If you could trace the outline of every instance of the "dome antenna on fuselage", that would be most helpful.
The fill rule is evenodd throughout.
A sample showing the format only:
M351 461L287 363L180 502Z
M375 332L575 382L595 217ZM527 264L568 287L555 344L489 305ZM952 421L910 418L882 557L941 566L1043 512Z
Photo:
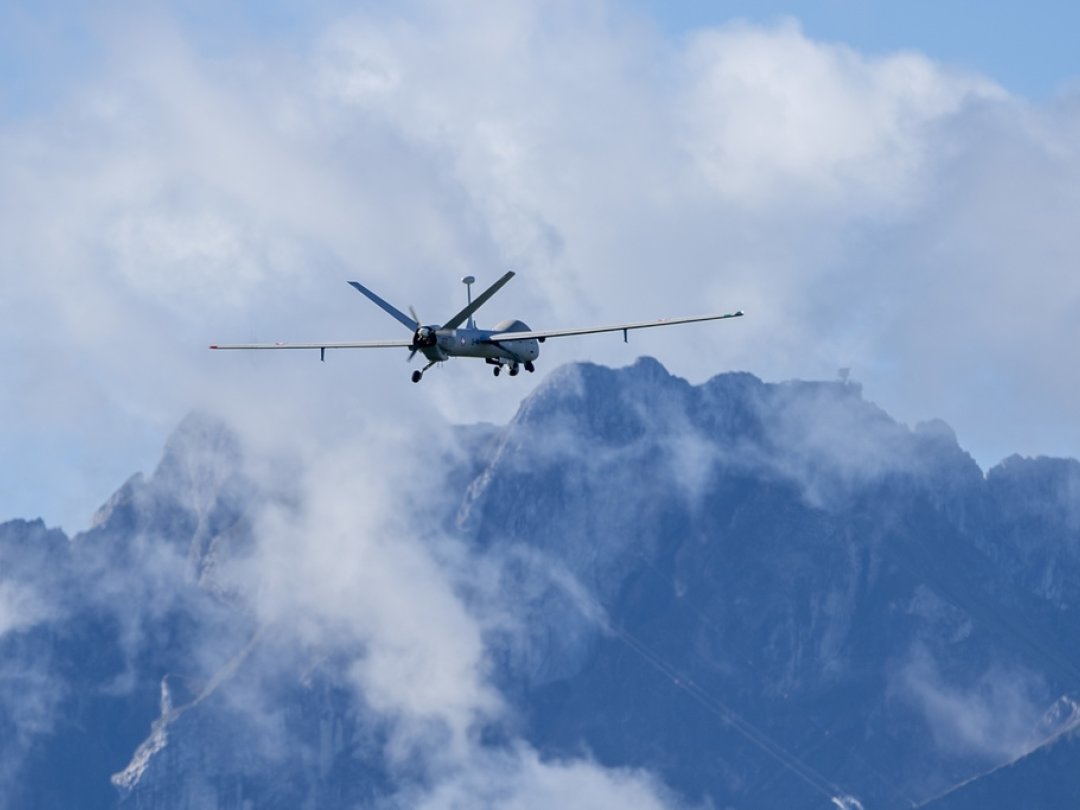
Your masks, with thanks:
M471 275L467 275L460 280L467 286L467 292L468 304L470 307L472 303L471 290L472 284L475 283L475 277ZM473 317L470 313L467 324L467 328L472 329L476 328L475 322Z

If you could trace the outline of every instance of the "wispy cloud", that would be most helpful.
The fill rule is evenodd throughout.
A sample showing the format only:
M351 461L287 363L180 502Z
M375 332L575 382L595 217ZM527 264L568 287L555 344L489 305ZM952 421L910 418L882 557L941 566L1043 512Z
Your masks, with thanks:
M341 284L352 273L435 321L457 306L456 276L515 266L522 278L487 309L518 312L536 324L571 324L740 306L754 315L737 324L648 335L646 345L677 373L695 380L735 365L768 377L830 375L848 365L876 399L906 419L945 416L985 464L1010 450L1080 452L1068 405L1080 383L1055 363L1053 347L1070 345L1079 292L1069 270L1079 255L1069 183L1080 163L1069 139L1077 114L1066 96L1036 107L1001 92L990 78L955 71L914 52L871 56L811 38L794 23L720 25L674 42L623 6L587 2L478 10L442 2L415 2L389 13L347 13L271 46L248 38L226 53L208 50L203 30L181 15L86 13L94 60L48 105L3 125L0 200L3 263L15 269L0 298L9 384L0 417L25 429L4 439L4 454L32 459L10 488L16 512L34 510L46 477L67 482L68 502L51 501L72 527L134 469L151 461L159 436L193 403L208 399L255 403L319 383L388 420L415 394L389 356L333 356L354 373L307 374L300 357L217 357L201 348L213 340L375 337L397 328ZM427 400L452 419L508 418L514 405L504 383L464 367L426 379ZM586 358L617 363L632 359L618 341L595 339L546 345L544 363ZM354 378L381 379L377 397Z
M981 758L995 764L1008 761L1027 751L1035 742L1033 734L1049 703L1045 685L1037 674L1021 668L993 665L973 678L950 678L926 648L916 646L897 677L898 693L912 703L926 721L940 750L947 755Z
M487 309L524 315L532 322L563 325L741 306L753 315L734 325L683 329L639 338L677 373L696 380L733 365L770 377L827 375L849 365L874 398L906 420L945 416L985 465L1010 451L1080 452L1070 408L1078 382L1059 368L1054 347L1071 344L1079 292L1069 271L1080 253L1069 181L1080 165L1069 138L1077 118L1067 97L1037 107L1003 93L990 78L948 69L917 53L874 55L812 39L790 20L773 25L725 24L671 41L621 5L523 3L485 10L422 1L387 13L345 13L270 46L248 38L233 51L210 51L197 25L181 15L87 13L92 59L51 104L3 124L0 201L3 262L12 269L0 300L9 391L0 416L24 429L4 439L4 453L32 460L10 487L16 512L36 509L45 480L65 480L70 502L51 501L72 528L134 468L151 462L159 436L195 402L226 397L251 404L315 384L385 417L416 395L389 356L332 357L352 371L311 376L301 358L218 358L201 348L214 340L378 337L397 329L342 285L353 273L434 321L457 307L456 277L515 266L521 279ZM510 416L520 389L465 367L425 379L425 397L442 415L466 421ZM600 339L546 345L544 363L584 358L617 363L632 359L620 342ZM362 366L364 378L385 380L380 397L355 381Z
M439 528L448 507L439 492L445 471L430 464L456 453L445 427L424 437L361 428L336 431L332 439L315 427L285 434L249 435L247 473L271 489L280 483L268 458L294 458L287 498L266 500L253 511L254 544L234 552L217 570L218 581L240 599L263 629L259 642L236 689L225 680L221 687L240 721L261 727L260 740L268 752L290 747L283 728L267 723L281 675L314 670L351 693L354 706L381 729L379 749L365 753L388 767L395 789L386 799L390 806L452 807L465 797L478 806L594 806L614 803L632 807L672 806L676 801L656 778L643 771L608 768L588 758L548 761L517 734L513 707L500 691L493 655L529 670L523 677L540 676L527 657L536 639L525 626L550 606L554 590L564 607L557 616L544 614L546 633L556 621L560 628L559 655L573 647L575 637L598 633L591 601L576 605L572 591L581 588L571 573L540 558L523 559L517 546L490 549L482 556ZM485 729L495 728L497 741L485 741Z
M0 736L0 808L13 807L16 781L21 766L36 740L56 727L58 706L68 692L69 685L55 672L52 637L58 622L68 617L71 606L70 587L65 559L55 559L50 552L63 551L64 537L48 536L41 525L17 523L3 526L0 535L0 723L5 731Z
M683 113L687 147L714 187L740 207L750 205L772 214L778 210L793 214L805 207L858 217L860 210L878 216L906 211L926 192L928 175L939 157L933 146L934 127L976 101L1003 100L1005 93L984 77L954 73L913 51L870 58L848 47L818 44L806 36L793 18L768 29L742 22L695 34L685 54Z
M642 774L604 771L589 761L546 762L527 747L492 754L472 739L474 726L505 711L486 658L491 627L514 627L494 594L483 611L461 599L462 588L492 589L475 577L486 570L435 529L403 519L431 499L442 452L424 425L509 417L524 389L463 364L411 387L399 355L219 357L203 348L214 340L378 337L398 329L341 283L354 274L433 321L457 308L457 276L513 266L526 272L484 312L515 310L534 324L566 325L742 306L751 316L735 324L649 335L627 349L615 339L545 344L544 364L583 358L621 364L646 347L694 381L734 366L770 377L831 375L837 366L851 366L872 397L906 419L945 415L984 462L1009 450L1080 452L1073 404L1080 381L1060 364L1060 347L1075 344L1078 283L1076 105L1066 96L1038 107L1002 93L989 77L958 73L917 54L868 55L811 38L794 23L722 25L678 41L666 39L626 7L592 3L469 5L420 1L391 12L345 14L296 39L211 50L188 24L168 15L104 15L92 33L102 54L49 104L0 128L0 263L9 268L0 297L1 422L20 427L0 437L0 455L25 461L7 468L5 509L46 512L73 528L135 469L152 465L162 433L193 405L208 404L268 451L258 479L276 492L295 471L299 503L266 507L248 574L230 572L257 615L294 643L350 650L349 685L393 724L401 753L438 738L461 766L423 796L435 807L470 789L525 804L528 796L601 795L654 803L662 793ZM916 657L902 681L944 746L998 756L1011 746L1036 690L1021 674L1002 672L959 686ZM831 450L844 475L876 474L898 460L865 453L840 424L812 420L791 432L809 451ZM144 549L140 564L155 575L130 592L120 579L104 581L105 592L162 612L187 593L167 572L178 559ZM0 628L16 633L49 614L32 586L0 591ZM673 446L674 464L691 484L707 476L712 460L691 441ZM237 638L201 647L200 674L215 671ZM48 685L24 729L45 723L56 692ZM135 646L141 626L134 619L123 627ZM40 676L11 671L12 686ZM502 768L477 788L484 766Z
M31 584L3 579L0 583L0 640L9 632L18 632L32 627L50 616L52 612L47 602L39 596L36 588Z
M390 802L390 806L440 810L465 806L484 808L510 808L524 810L558 807L573 808L622 807L643 810L678 807L682 804L646 772L630 769L608 769L588 759L560 760L545 760L528 746L519 745L510 750L479 752L464 767L447 774L430 789L421 791L407 791Z

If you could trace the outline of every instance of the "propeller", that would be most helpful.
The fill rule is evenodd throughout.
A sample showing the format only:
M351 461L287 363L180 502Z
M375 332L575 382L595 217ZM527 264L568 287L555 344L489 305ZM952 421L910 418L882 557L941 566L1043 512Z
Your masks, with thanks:
M414 330L413 345L406 361L410 364L418 350ZM418 330L420 321L413 306L409 305L408 309L411 317L416 324Z
M421 322L414 308L410 305L408 309L413 320L416 325L414 333L410 352L406 361L411 362L421 347L434 344L436 327L421 325Z

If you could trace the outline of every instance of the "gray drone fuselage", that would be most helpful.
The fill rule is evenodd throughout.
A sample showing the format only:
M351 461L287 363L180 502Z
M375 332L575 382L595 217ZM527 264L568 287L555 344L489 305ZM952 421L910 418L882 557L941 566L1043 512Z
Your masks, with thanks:
M530 331L528 326L520 320L507 320L500 323L492 330L474 328L444 329L435 329L436 344L429 346L421 346L419 350L429 361L442 362L453 357L469 357L509 363L522 363L534 361L540 356L539 339L512 340L500 341L492 337L509 333Z

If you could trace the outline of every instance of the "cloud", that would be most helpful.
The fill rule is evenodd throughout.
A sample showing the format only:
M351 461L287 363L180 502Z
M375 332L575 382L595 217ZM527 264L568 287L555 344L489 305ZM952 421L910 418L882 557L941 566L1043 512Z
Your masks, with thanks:
M10 794L22 764L36 739L52 730L57 718L57 709L68 688L53 670L50 640L53 630L49 623L65 614L64 596L56 592L66 584L56 570L61 565L56 561L47 561L52 567L43 566L41 546L47 545L47 538L34 537L22 548L16 527L16 543L2 542L11 538L0 538L0 594L0 726L4 730L0 737L0 807L8 807Z
M50 669L48 654L36 646L6 648L0 662L0 724L4 729L4 734L0 736L0 799L0 807L9 807L9 796L18 794L12 787L21 787L17 781L20 769L38 737L51 731L56 723L58 708L67 694L66 684Z
M694 35L686 52L683 108L686 146L710 183L724 196L740 206L750 206L770 213L808 207L834 214L881 216L915 203L926 187L927 175L937 160L932 148L935 125L977 99L1001 99L1005 94L984 78L952 74L918 53L906 52L871 58L843 45L823 45L805 37L795 20L788 19L769 29L740 22Z
M483 312L523 314L531 324L565 325L743 307L750 316L737 322L636 336L630 349L605 337L546 343L540 370L573 358L620 364L646 350L692 381L735 366L769 378L827 376L848 365L873 399L906 421L944 416L985 466L1012 451L1080 453L1071 407L1080 381L1060 364L1058 347L1072 344L1079 291L1070 271L1080 253L1074 227L1077 105L1068 94L1039 106L1005 94L987 77L958 72L915 52L870 55L808 37L795 22L723 24L674 41L625 6L591 3L509 4L481 10L440 2L418 2L388 11L325 16L272 46L253 36L214 51L199 24L179 15L85 13L100 61L90 61L50 103L0 125L0 258L10 270L0 302L6 391L0 418L24 429L3 439L3 454L30 460L9 487L15 512L58 511L74 527L136 468L150 464L161 436L194 403L228 400L249 411L304 390L352 401L379 420L418 407L397 355L335 353L325 368L304 357L210 356L205 344L222 340L393 337L398 327L341 283L353 275L433 321L458 307L460 274L490 277L510 265L524 272ZM424 380L423 401L441 417L464 421L508 419L530 378L497 381L474 366L458 363Z
M916 647L899 675L897 687L901 695L918 709L927 723L940 750L952 756L975 756L995 764L1011 761L1040 741L1033 736L1048 704L1045 685L1037 675L1024 669L993 665L975 679L960 683L952 682L925 648Z
M478 565L441 532L404 517L424 509L449 450L433 437L450 421L506 420L534 378L499 379L462 361L412 387L399 353L238 356L205 351L214 340L393 338L399 327L343 285L352 276L434 321L459 308L461 274L493 278L509 265L523 272L480 316L519 313L532 325L574 325L742 307L749 316L733 323L665 330L622 341L601 338L545 343L541 371L575 358L621 365L646 351L692 382L735 367L769 378L828 376L849 365L869 396L905 421L943 415L984 465L1009 452L1080 452L1073 404L1080 382L1062 361L1061 347L1074 345L1077 304L1077 104L1068 94L1039 107L1001 92L990 77L959 73L916 53L870 55L808 37L795 23L721 25L674 41L625 6L589 2L501 4L495 8L420 1L384 12L350 12L271 44L258 38L210 47L199 24L162 14L92 16L100 54L47 105L0 125L0 263L7 269L0 297L0 421L20 427L0 437L0 455L26 460L4 474L5 508L77 527L134 470L152 465L163 434L194 405L210 406L267 451L259 476L276 493L295 482L301 502L266 508L249 579L233 571L260 619L282 629L291 643L353 650L348 682L395 726L403 756L439 739L466 777L445 776L426 800L451 801L488 765L501 767L485 790L519 800L569 785L650 801L646 778L580 762L547 762L526 747L497 755L476 746L474 727L506 711L487 669L492 631L516 620L491 592L500 570ZM1032 700L1024 678L1005 671L959 687L915 660L904 683L944 746L1001 755ZM813 422L802 435L809 449L831 448L852 475L875 475L892 461L862 453L841 420ZM9 630L39 616L33 591L7 589L0 602ZM686 481L704 481L713 460L685 442L672 450ZM468 587L490 596L482 611L461 598ZM211 670L223 651L208 645L201 667Z
M555 807L576 808L621 807L643 810L678 807L680 803L646 772L630 769L607 769L587 759L561 760L545 760L528 746L520 745L509 751L480 752L462 769L450 774L426 791L407 792L391 801L392 806L412 807L433 810L466 806L484 808L508 808L526 810Z
M215 713L208 723L234 724L239 739L257 729L249 754L265 764L295 753L308 743L282 722L281 690L295 689L297 673L316 677L351 696L344 716L359 715L371 739L357 751L354 741L342 749L372 768L386 766L393 790L385 798L389 806L444 807L467 800L482 806L674 806L675 800L656 778L643 771L607 767L587 757L547 760L520 737L514 710L499 689L493 656L523 661L534 641L525 622L537 619L535 600L582 588L569 573L536 555L524 561L519 548L490 549L481 556L444 532L444 478L459 452L446 425L430 426L426 434L359 424L355 419L331 426L317 417L291 431L271 433L245 424L241 468L260 494L246 509L253 528L252 542L218 547L213 584L228 593L234 621L224 620L210 600L198 602L182 547L154 552L154 538L137 538L132 563L142 574L117 573L115 578L144 583L121 594L109 587L110 577L95 577L104 604L126 607L136 650L141 624L174 608L199 619L192 660L180 662L169 680L199 685L173 708ZM167 747L193 744L174 718L159 727L128 772L135 781L154 778L155 758L168 758ZM193 475L183 485L199 496L227 467L173 443L169 468ZM599 632L578 605L559 614L560 634ZM184 489L173 494L181 504L205 511L206 499L189 501ZM534 580L516 590L522 561ZM201 689L200 708L185 708ZM216 691L225 702L202 701ZM254 640L241 630L258 626Z
M301 505L298 510L271 508L259 518L256 529L258 548L238 573L262 622L271 622L304 647L362 649L349 671L356 687L373 710L396 718L404 734L427 738L433 723L447 731L452 746L464 746L471 726L500 709L500 700L484 679L484 651L480 628L455 592L456 571L450 557L441 557L417 537L418 528L396 511L406 509L410 496L401 496L420 470L404 475L407 464L389 463L389 453L379 452L377 437L369 436L344 441L339 449L306 469L300 488Z
M487 806L615 805L648 808L677 804L657 778L644 771L608 767L587 757L547 760L522 738L511 700L500 692L494 657L529 668L540 620L553 597L560 600L558 645L575 644L601 627L584 611L595 608L571 574L537 555L523 561L520 548L492 549L479 556L444 531L442 519L452 511L442 484L462 457L445 422L391 427L334 400L319 401L318 391L250 414L225 402L226 415L237 424L239 453L200 416L180 429L156 475L134 482L115 503L113 530L107 513L99 533L78 538L72 545L80 595L101 615L127 666L93 687L110 696L125 696L136 684L148 649L158 649L150 633L179 625L186 629L152 661L169 674L163 685L179 713L159 724L126 773L136 786L167 769L170 755L206 731L244 741L244 764L227 760L217 766L245 774L276 766L284 755L311 762L324 751L290 727L282 700L313 678L349 698L341 717L359 716L368 739L342 746L342 755L373 769L386 767L391 787L388 805L444 807L470 795ZM49 730L66 686L43 662L32 671L4 669L15 702L19 689L34 691L19 709L20 736L9 740L10 779L18 779L16 754ZM208 584L227 596L223 603L200 590L186 535L158 536L159 523L191 532L191 549L213 549L216 561ZM254 530L250 544L222 513L214 499L235 489L255 498L243 505ZM521 564L532 578L516 591Z
M49 606L38 594L36 589L31 585L10 580L1 580L0 585L0 640L9 632L17 632L28 629L51 617L52 612Z
M1040 110L1004 93L990 78L950 70L915 52L869 57L847 47L813 41L789 21L772 27L734 23L694 34L685 46L653 38L617 14L589 16L570 35L563 16L516 9L490 19L438 14L385 26L360 17L342 25L330 39L333 69L324 74L325 88L347 107L386 122L440 157L472 213L483 217L496 244L519 254L530 274L531 309L546 321L587 321L611 312L661 311L742 306L752 317L729 328L648 336L648 348L690 378L734 364L768 376L819 376L851 364L873 398L911 422L944 415L985 465L1011 449L1069 452L1079 446L1064 412L1076 382L1057 368L1052 347L1071 341L1069 258L1080 252L1064 220L1076 206L1059 195L1076 169L1076 154L1053 133L1072 131L1073 105L1055 102ZM600 340L545 347L545 353L620 362L625 356ZM1010 411L1006 424L978 404L990 399ZM479 71L510 53L512 70ZM471 50L473 33L491 28L499 32ZM1030 207L1011 205L1017 188ZM1012 313L1009 331L999 328L1005 312ZM1034 268L1023 258L1045 256Z

